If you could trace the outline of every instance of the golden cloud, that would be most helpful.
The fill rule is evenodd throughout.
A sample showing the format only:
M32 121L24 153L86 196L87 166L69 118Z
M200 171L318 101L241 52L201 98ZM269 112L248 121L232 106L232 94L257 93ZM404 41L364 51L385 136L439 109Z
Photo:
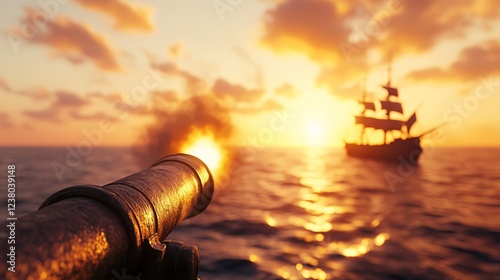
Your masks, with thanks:
M9 92L11 91L11 88L4 79L0 78L0 89L4 91Z
M48 46L54 50L56 55L64 58L71 63L78 64L86 60L91 60L98 68L108 71L120 71L121 67L117 61L116 57L117 55L114 49L111 45L104 37L92 30L92 28L86 25L78 23L66 17L59 17L47 23L44 29L40 29L38 34L32 38L29 42L40 44ZM25 17L22 22L29 23L29 19L34 18L36 11L31 9L26 9Z
M260 41L265 47L278 53L293 52L302 54L318 64L320 71L316 81L318 86L327 86L333 94L343 97L351 95L350 91L354 88L353 83L359 83L370 69L384 61L373 61L373 56L385 60L386 55L393 55L397 58L409 53L424 53L431 50L444 40L451 38L464 38L469 35L467 28L479 25L489 27L491 20L499 17L498 2L491 0L478 1L468 0L460 1L451 5L446 2L439 2L428 0L410 1L412 0L376 1L358 0L354 1L306 0L284 0L277 3L266 12L262 22L263 26ZM442 76L449 75L466 79L495 71L494 66L498 64L497 46L492 42L484 44L481 48L465 49L458 61L445 71L437 68L414 74L416 78L434 75ZM368 62L368 53L373 54L372 61ZM477 57L474 65L473 57Z
M259 99L263 96L263 90L257 89L253 89L251 90L237 84L233 84L219 77L215 82L212 87L212 91L216 97L223 99L227 99L232 100L238 102L253 102Z
M3 128L9 128L13 126L13 123L12 123L8 114L3 112L0 112L0 127Z
M43 109L39 110L27 110L23 111L24 115L33 119L57 123L62 123L69 120L92 121L100 121L104 120L111 121L117 121L117 118L104 112L84 112L89 109L89 105L95 104L87 98L84 98L72 92L66 91L57 91L48 94L55 97L51 104ZM114 101L116 101L116 95L113 94L109 95L104 95L100 93L92 93L87 96L94 99L101 98L101 101L109 102L112 96Z
M293 86L288 83L285 83L280 86L274 89L274 94L277 96L281 96L289 98L293 98L299 96L300 94Z
M500 65L500 40L489 40L484 42L467 47L460 52L456 61L447 67L432 67L411 72L408 76L410 79L417 80L422 80L446 82L468 81L489 75L500 73L500 68L497 66Z
M115 29L123 31L131 31L150 32L154 30L154 27L151 19L152 9L148 7L127 2L129 1L119 0L76 0L75 2L85 8L105 15L114 19Z
M266 12L264 19L264 32L262 36L261 41L265 46L277 52L298 52L306 55L313 60L326 62L331 61L338 61L342 54L338 50L341 43L347 40L351 30L346 26L345 15L341 14L335 4L326 0L288 0L280 2L277 6Z
M232 112L242 114L256 114L264 112L275 111L281 110L285 107L284 106L276 100L269 99L259 104L255 104L249 105L242 107L234 107L232 108Z

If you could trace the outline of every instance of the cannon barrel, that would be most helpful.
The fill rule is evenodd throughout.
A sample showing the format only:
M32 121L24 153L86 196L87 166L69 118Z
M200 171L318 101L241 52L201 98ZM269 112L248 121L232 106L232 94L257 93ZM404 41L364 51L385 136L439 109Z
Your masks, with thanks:
M15 246L15 272L7 271L8 265L5 261L0 264L0 274L9 279L134 279L129 276L142 273L155 262L161 261L157 255L163 256L166 250L158 240L164 240L180 221L195 216L204 210L210 202L214 191L214 181L208 167L196 157L183 154L178 154L165 157L147 169L103 186L85 185L70 187L55 193L42 203L39 210L13 221L15 225L15 245L7 244L5 232L9 229L9 222L2 224L2 239L0 252L4 255L9 252L11 246ZM150 250L158 250L156 257Z

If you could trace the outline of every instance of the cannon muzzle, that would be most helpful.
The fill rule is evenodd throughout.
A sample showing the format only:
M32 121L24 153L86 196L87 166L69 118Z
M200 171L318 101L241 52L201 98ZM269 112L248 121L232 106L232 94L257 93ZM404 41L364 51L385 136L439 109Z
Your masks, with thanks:
M177 154L163 158L147 169L103 186L85 185L70 187L57 192L44 201L39 210L11 222L15 225L15 244L7 244L5 232L10 222L2 224L2 239L0 252L5 256L14 245L15 259L15 272L7 271L11 265L4 261L0 265L0 278L12 279L134 279L133 275L151 276L160 271L162 259L171 251L177 254L182 250L173 251L160 241L165 239L178 223L185 219L195 216L204 210L210 202L214 191L214 181L208 167L196 157L183 154Z

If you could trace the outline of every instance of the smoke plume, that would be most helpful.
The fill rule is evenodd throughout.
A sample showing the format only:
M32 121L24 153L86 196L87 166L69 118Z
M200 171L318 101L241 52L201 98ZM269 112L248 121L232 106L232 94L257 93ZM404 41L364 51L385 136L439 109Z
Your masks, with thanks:
M229 109L222 105L213 97L206 95L199 95L180 102L175 108L162 106L157 104L153 110L154 122L146 128L140 140L140 144L136 149L135 154L139 164L144 167L149 165L166 155L181 152L182 145L192 137L197 134L211 135L218 144L224 147L231 136L233 129L230 118Z

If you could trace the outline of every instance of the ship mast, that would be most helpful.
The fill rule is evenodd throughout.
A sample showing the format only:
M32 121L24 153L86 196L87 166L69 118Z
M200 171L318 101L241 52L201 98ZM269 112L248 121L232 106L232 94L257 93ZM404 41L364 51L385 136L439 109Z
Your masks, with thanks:
M387 87L390 88L391 84L391 66L392 62L391 61L391 57L389 57L388 60L388 78ZM387 131L384 131L384 144L388 143L387 142ZM388 110L386 114L387 114L387 119L390 119L390 111ZM386 99L388 102L390 97L390 96L389 92Z
M391 63L388 66L388 79L387 84L383 84L382 86L387 92L387 97L378 100L381 110L385 110L386 117L385 118L381 115L377 116L367 116L367 111L372 110L377 115L378 111L373 101L368 101L366 97L367 94L366 89L366 84L363 90L363 96L359 103L363 105L363 111L357 116L355 116L355 123L362 125L362 129L360 137L360 144L364 145L365 131L366 128L382 129L384 132L383 141L384 145L388 145L388 139L387 132L390 131L395 139L394 131L399 131L402 135L402 127L406 126L409 136L409 130L416 120L415 112L407 121L403 121L397 118L391 118L391 112L395 112L403 115L403 108L401 103L399 100L399 95L398 88L391 86Z
M364 80L363 93L362 99L363 107L362 116L365 116L366 108L365 103L366 105L366 76ZM362 131L360 137L360 143L363 144L364 142L365 130L365 126L363 124L362 128Z
M389 57L388 68L388 79L387 86L390 87L391 83L391 63L392 63L390 58Z

